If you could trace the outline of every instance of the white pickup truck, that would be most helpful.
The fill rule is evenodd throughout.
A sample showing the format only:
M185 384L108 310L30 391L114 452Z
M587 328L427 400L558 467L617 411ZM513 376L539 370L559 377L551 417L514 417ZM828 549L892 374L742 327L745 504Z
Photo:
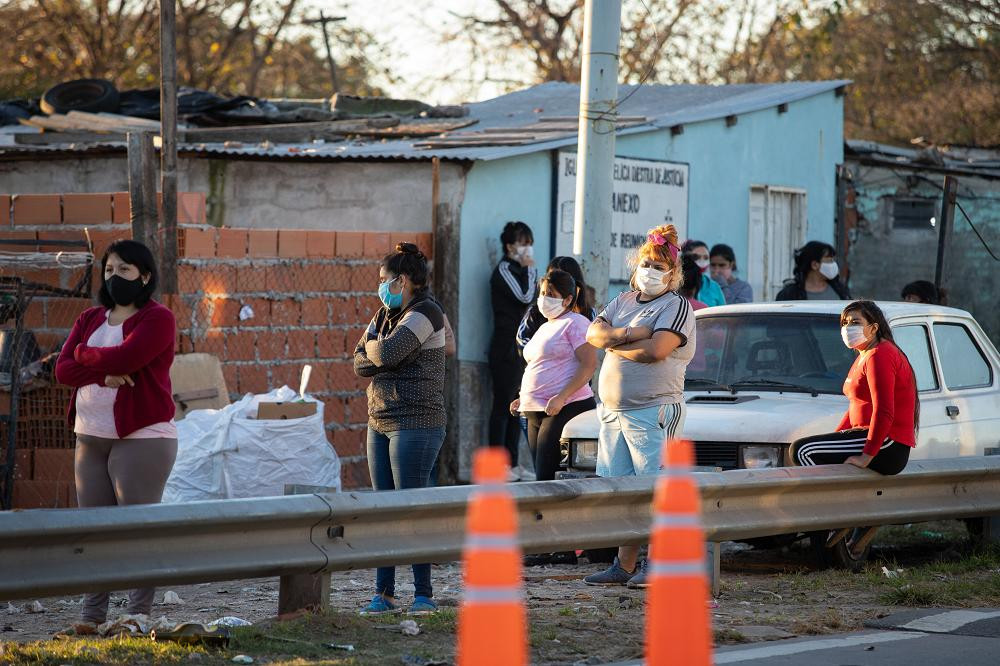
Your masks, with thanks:
M694 442L697 464L725 469L786 466L789 444L800 437L834 430L848 406L841 388L855 356L841 341L839 317L846 301L799 301L711 307L697 311L697 351L687 370L685 388L687 415L682 436ZM1000 354L968 311L939 306L887 302L879 304L890 324L896 342L908 356L916 374L920 403L920 434L910 460L1000 453ZM562 435L568 471L585 473L595 468L599 425L595 410L576 417L565 426Z

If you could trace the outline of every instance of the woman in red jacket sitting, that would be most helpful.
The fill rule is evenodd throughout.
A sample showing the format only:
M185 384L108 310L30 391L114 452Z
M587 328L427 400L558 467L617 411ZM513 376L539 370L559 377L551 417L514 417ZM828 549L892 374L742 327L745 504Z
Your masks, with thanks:
M891 330L881 309L873 301L856 301L847 306L841 314L842 336L845 344L859 353L849 372L843 390L851 403L836 432L803 438L793 443L790 452L792 460L799 465L810 465L846 463L869 468L886 475L898 474L907 464L910 451L915 445L919 418L919 404L914 373L906 356L894 343Z
M150 299L157 286L157 273L153 255L145 245L128 239L114 242L103 255L101 266L103 278L98 297L100 305L83 312L75 323L56 364L57 381L75 388L67 414L77 436L75 455L75 478L79 507L89 507L159 503L177 452L177 431L173 422L174 410L169 372L174 357L175 321L172 311ZM80 622L67 633L81 634L96 633L96 626L106 621L109 596L107 592L86 594ZM150 614L155 588L133 590L129 596L128 614Z

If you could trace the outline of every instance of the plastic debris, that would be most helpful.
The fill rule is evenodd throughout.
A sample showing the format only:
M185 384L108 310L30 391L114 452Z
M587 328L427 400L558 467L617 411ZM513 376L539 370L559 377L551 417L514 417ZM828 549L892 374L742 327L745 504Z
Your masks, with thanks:
M251 664L255 662L252 657L245 655L237 655L230 660L234 663L245 664Z
M36 600L25 606L26 613L35 614L42 613L46 612L46 608L42 604L41 602Z
M252 307L249 305L243 305L240 310L238 315L240 321L245 321L254 318L255 314Z
M893 570L889 570L886 566L882 566L882 571L883 575L887 578L898 578L899 574L903 572L903 569L898 569L894 571Z
M419 634L420 632L419 626L417 624L414 620L403 620L399 625L400 629L404 635L415 636Z
M172 591L166 591L164 595L162 603L168 605L178 605L183 603L182 599L179 596L176 592Z
M336 650L341 650L349 652L355 652L355 646L351 644L344 644L326 643L325 647Z
M162 616L154 620L144 614L131 615L125 613L112 621L110 620L98 626L98 633L102 636L133 635L145 635L155 631L165 631L171 629L175 624L166 617Z
M252 626L252 623L244 619L233 616L225 616L209 623L209 626L241 627Z

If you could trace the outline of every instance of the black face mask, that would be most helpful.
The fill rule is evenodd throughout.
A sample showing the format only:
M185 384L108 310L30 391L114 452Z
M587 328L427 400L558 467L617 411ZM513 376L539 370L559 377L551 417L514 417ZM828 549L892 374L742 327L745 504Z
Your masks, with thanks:
M106 287L112 299L117 305L124 306L131 305L136 299L145 286L140 278L132 280L128 280L116 274L106 281Z

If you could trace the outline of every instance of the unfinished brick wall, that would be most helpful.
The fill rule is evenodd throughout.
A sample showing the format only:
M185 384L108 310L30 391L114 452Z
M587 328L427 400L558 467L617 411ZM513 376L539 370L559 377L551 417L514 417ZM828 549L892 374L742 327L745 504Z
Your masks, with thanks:
M168 303L177 314L180 352L207 352L220 357L229 389L235 396L287 385L297 390L303 365L313 366L308 392L323 401L328 434L343 463L342 479L345 489L370 485L365 450L367 407L365 392L368 381L354 376L352 350L380 303L375 295L379 261L398 241L412 241L430 255L430 234L237 229L184 228L178 280L180 296Z
M412 232L381 233L260 229L218 229L205 224L204 194L179 194L178 265L178 295L162 299L176 314L178 330L177 353L204 352L219 356L232 399L248 392L260 393L286 384L297 390L302 367L307 363L314 366L308 392L323 401L328 437L343 462L342 482L346 489L370 485L365 452L366 382L353 374L352 349L380 303L375 295L379 261L398 241L414 241L430 257L431 234ZM126 193L77 195L19 195L7 200L0 194L0 251L12 251L3 241L10 238L68 239L82 237L85 226L93 243L97 263L111 241L131 237ZM36 297L25 316L26 328L33 330L44 353L60 346L79 313L92 304L91 298ZM36 272L22 277L67 288L79 282L82 270ZM95 266L92 279L95 290L101 279Z

